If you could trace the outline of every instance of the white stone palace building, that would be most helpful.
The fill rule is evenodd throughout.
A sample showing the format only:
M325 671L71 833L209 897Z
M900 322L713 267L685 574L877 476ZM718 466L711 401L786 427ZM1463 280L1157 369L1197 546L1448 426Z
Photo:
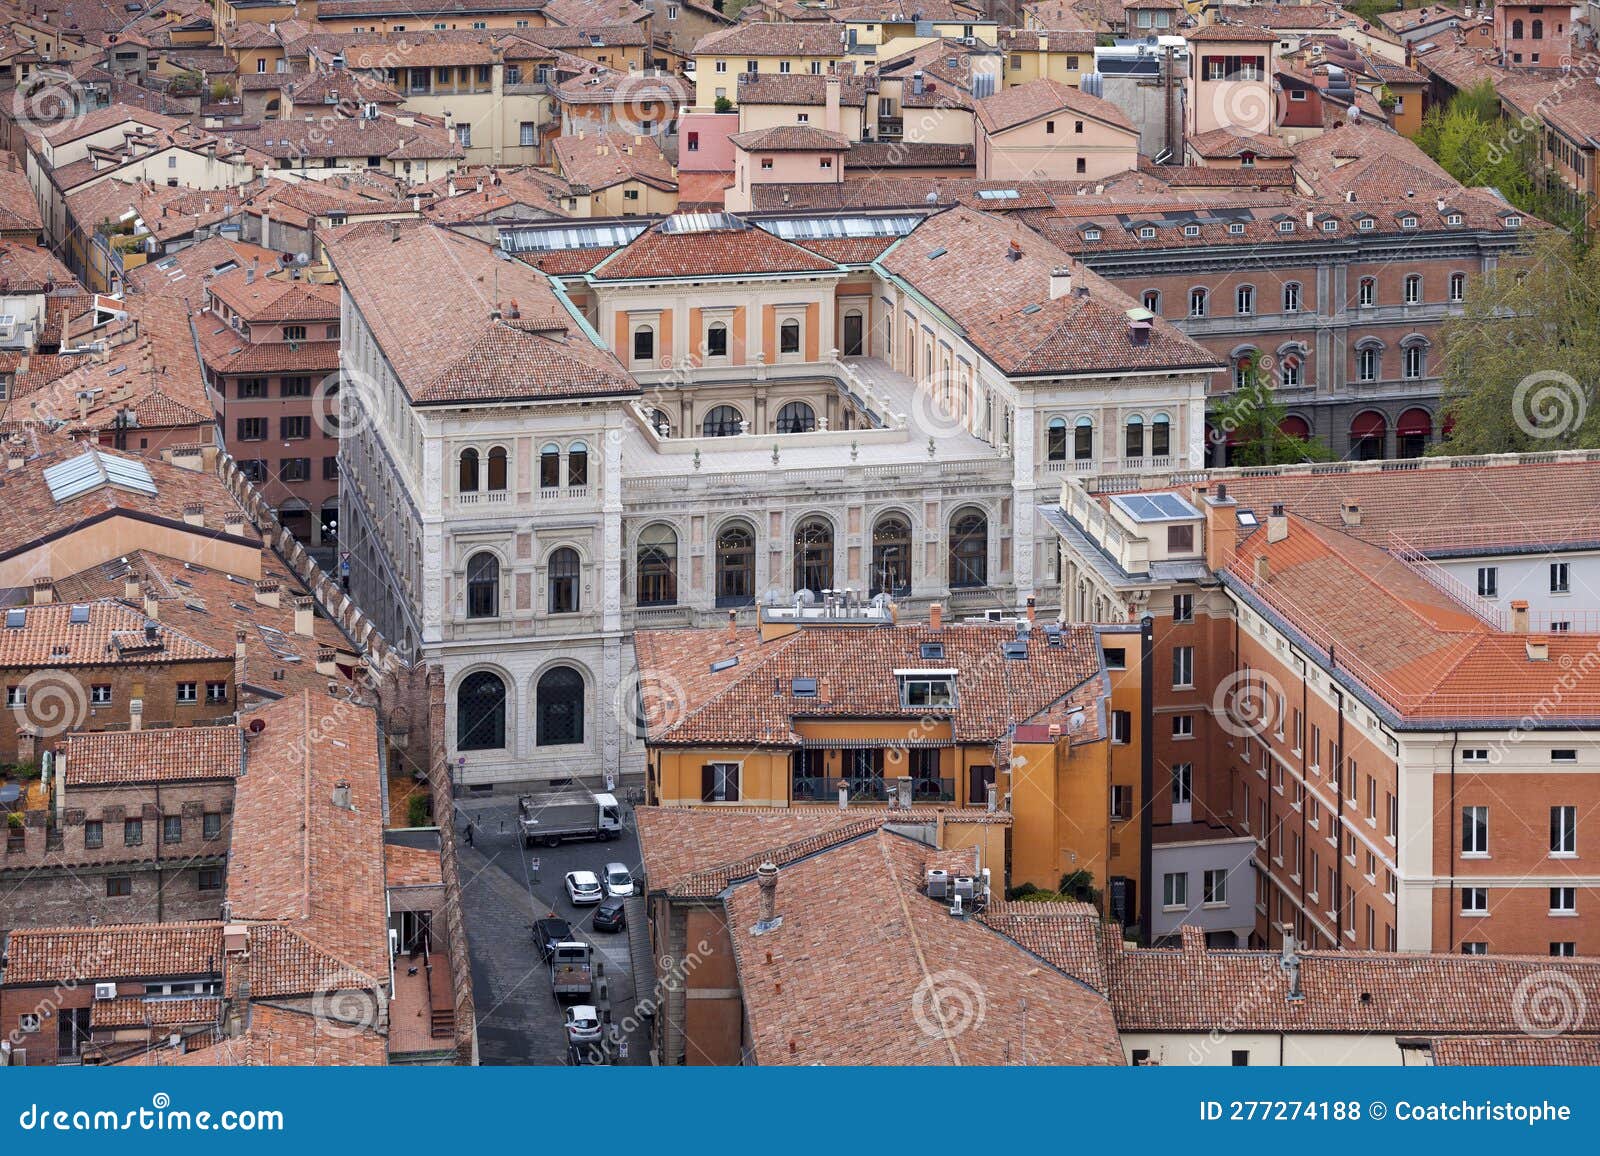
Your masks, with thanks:
M449 739L464 783L641 771L644 751L631 726L637 692L630 638L634 628L721 624L763 602L890 596L913 614L940 600L956 615L1015 612L1030 598L1055 606L1059 550L1035 507L1055 504L1064 474L1193 468L1202 462L1205 396L1215 357L1024 226L963 207L939 211L740 219L720 213L606 223L547 221L505 229L500 248L414 220L353 225L328 247L343 284L341 544L350 552L350 590L388 638L446 671Z

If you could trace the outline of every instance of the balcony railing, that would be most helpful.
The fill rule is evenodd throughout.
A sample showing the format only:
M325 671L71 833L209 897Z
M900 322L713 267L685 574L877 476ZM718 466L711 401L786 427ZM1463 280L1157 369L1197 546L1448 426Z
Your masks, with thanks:
M798 803L810 802L837 803L840 786L848 786L850 802L888 801L891 793L892 781L881 777L827 777L797 776L792 779L791 801ZM913 802L955 802L955 780L915 777L911 779Z

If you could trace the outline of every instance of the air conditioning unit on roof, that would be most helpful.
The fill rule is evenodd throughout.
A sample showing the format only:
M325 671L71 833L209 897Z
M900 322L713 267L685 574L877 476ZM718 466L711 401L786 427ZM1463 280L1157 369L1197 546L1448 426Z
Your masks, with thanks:
M97 1000L114 1000L117 996L117 985L114 983L96 983L94 989L94 998Z

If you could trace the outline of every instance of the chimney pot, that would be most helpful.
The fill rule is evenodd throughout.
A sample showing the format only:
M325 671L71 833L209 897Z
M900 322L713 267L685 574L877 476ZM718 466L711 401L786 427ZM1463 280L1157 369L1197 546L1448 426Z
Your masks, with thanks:
M314 603L312 598L308 596L296 596L293 600L293 606L295 614L294 623L294 633L303 637L314 637Z
M737 642L737 611L731 608L728 613L727 641L731 644Z
M1520 599L1510 602L1512 629L1514 633L1525 634L1529 633L1529 602Z
M1542 634L1536 635L1527 635L1525 646L1527 656L1530 661L1547 661L1549 657L1548 637Z
M779 869L772 861L765 861L757 868L757 880L760 891L761 907L761 917L757 927L758 931L772 930L777 925L776 903Z
M1053 269L1050 276L1049 292L1051 301L1070 295L1073 290L1073 276L1070 266L1058 266Z
M930 614L929 625L932 630L938 630L942 629L943 619L943 608L941 603L935 602L930 606Z
M1263 553L1256 556L1254 562L1254 583L1259 586L1268 584L1270 577L1270 563L1267 555Z
M1362 519L1361 506L1356 502L1344 502L1341 506L1341 522L1347 526L1361 526Z
M255 599L258 605L268 606L274 608L280 608L280 591L278 582L269 579L257 581L255 585Z
M1267 524L1267 542L1270 544L1283 541L1288 537L1288 523L1282 503L1274 503L1271 508L1272 512L1269 516Z
M54 601L53 581L52 577L43 577L33 580L32 602L36 605L48 604Z

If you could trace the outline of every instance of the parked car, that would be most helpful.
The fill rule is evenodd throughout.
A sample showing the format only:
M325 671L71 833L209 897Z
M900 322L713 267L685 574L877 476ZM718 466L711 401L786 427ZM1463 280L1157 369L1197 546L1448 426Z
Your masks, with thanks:
M573 939L571 925L564 919L552 915L534 922L533 935L543 961L549 962L557 944L570 941Z
M626 913L624 899L614 897L607 899L597 907L593 922L594 929L601 931L620 931L626 928Z
M619 861L606 864L604 871L604 882L607 895L615 898L632 896L635 890L633 878L628 868Z
M568 1065L573 1066L605 1066L609 1062L603 1043L595 1042L581 1044L569 1042L568 1049Z
M601 1036L601 1025L597 1010L593 1005L579 1004L566 1008L565 1023L569 1043L580 1044L591 1043L599 1040Z
M567 873L565 877L565 886L571 902L577 906L599 904L604 897L601 885L595 873L581 870Z

